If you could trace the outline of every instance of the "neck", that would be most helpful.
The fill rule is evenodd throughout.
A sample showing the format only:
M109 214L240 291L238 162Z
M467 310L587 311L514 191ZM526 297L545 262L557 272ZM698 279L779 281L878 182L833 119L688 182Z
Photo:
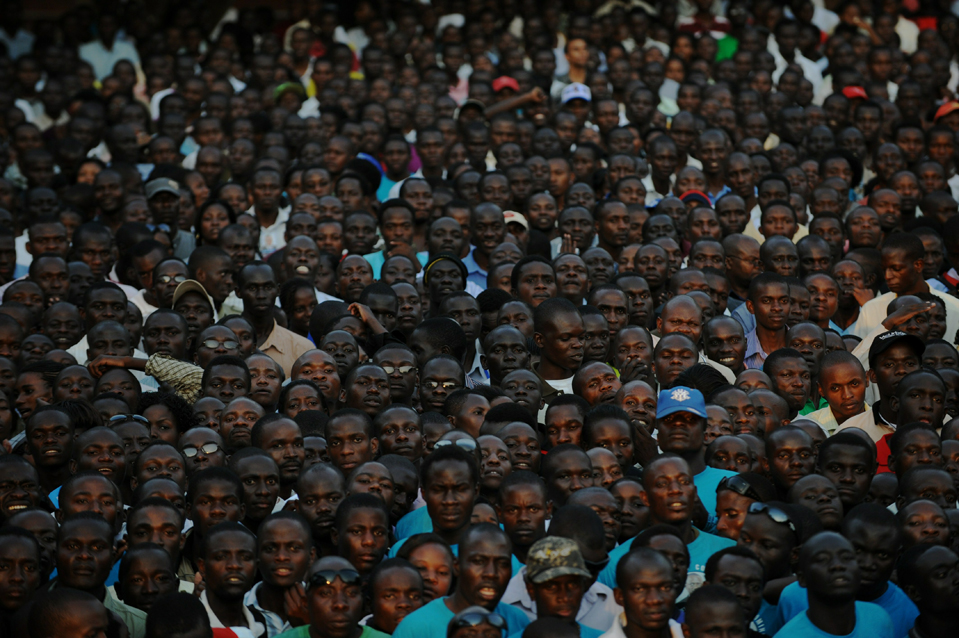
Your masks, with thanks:
M451 596L449 596L444 599L445 604L449 610L456 614L475 604L468 601L462 594L458 587ZM495 603L498 604L499 600Z
M703 472L706 468L703 449L678 454L689 464L691 474L695 476Z
M830 319L827 316L826 318L822 318L813 322L814 323L824 330L829 328Z
M254 328L257 338L258 345L262 345L274 328L275 324L275 320L271 313L263 316L255 316L245 310L242 316L248 320Z
M730 285L731 291L737 294L740 299L746 299L748 295L749 281L747 281L742 284L736 281L730 280Z
M443 171L444 170L442 165L430 167L423 165L421 167L421 171L424 177L442 177Z
M725 182L725 177L722 171L714 174L706 174L708 193L714 194L718 193L724 189L726 185Z
M527 546L513 545L513 554L521 563L526 564L529 550L531 546Z
M257 601L261 607L275 613L281 617L285 622L288 618L284 602L284 598L288 590L285 588L278 587L264 583L257 589Z
M928 293L930 290L928 285L925 280L920 278L909 290L903 290L896 293L898 297L906 295L913 295L919 293Z
M670 192L671 187L671 183L668 176L664 177L657 176L654 172L652 175L652 181L655 188L658 193L666 194Z
M650 525L663 524L668 525L676 529L680 534L687 545L695 541L698 536L697 530L693 527L691 519L688 519L681 523L673 523L669 521L657 520L650 516Z
M570 66L569 77L571 81L576 82L585 83L587 74L586 67L579 68Z
M745 203L745 208L748 213L757 205L757 199L755 194L751 194L743 198Z
M832 319L840 328L845 329L857 321L860 313L860 307L858 303L854 303L845 308L841 303Z
M317 559L328 556L338 555L338 547L333 543L328 535L323 537L318 537L314 535L314 545L317 549Z
M479 247L476 247L472 252L473 259L482 270L488 271L489 265L489 255L485 254L480 251Z
M242 597L238 600L224 601L218 598L207 589L207 601L210 608L223 625L227 627L231 627L236 626L245 627L247 622L243 612L244 608Z
M271 226L275 223L279 213L279 209L275 208L271 210L266 210L262 209L258 206L254 206L254 211L261 226L266 227Z
M770 330L762 326L757 321L756 333L761 345L766 353L771 353L778 349L786 347L786 329L782 328L775 330Z
M598 246L604 249L609 252L613 259L617 260L622 250L622 246L614 246L608 243L600 235L598 242Z
M854 631L856 625L855 600L853 599L840 603L833 601L824 600L808 592L809 607L807 613L807 617L814 626L826 633L839 636L850 634Z
M836 419L838 425L842 425L844 423L853 416L857 416L859 414L861 414L861 412L857 413L858 414L856 415L840 417L841 416L836 415L835 411L833 409L833 414ZM862 406L863 408L866 406Z
M40 484L44 491L48 493L63 485L63 484L71 475L68 466L64 466L55 468L45 468L39 471Z
M646 629L639 626L635 623L628 623L623 626L623 631L627 638L667 638L672 635L668 625L660 629Z
M569 378L574 372L570 369L562 367L552 362L545 358L542 358L539 365L539 372L542 377L547 380L559 380Z
M465 528L469 526L469 520L466 525L466 526L452 530L438 530L434 528L434 531L450 546L458 545L461 535Z
M394 182L398 182L409 177L410 173L408 169L405 166L401 171L394 173L387 172L387 177Z
M954 614L939 615L930 613L921 613L915 623L915 627L921 634L925 638L949 638L955 635L955 618Z
M898 412L893 410L889 402L881 398L876 409L878 409L881 417L887 421L887 422L895 424L898 419Z

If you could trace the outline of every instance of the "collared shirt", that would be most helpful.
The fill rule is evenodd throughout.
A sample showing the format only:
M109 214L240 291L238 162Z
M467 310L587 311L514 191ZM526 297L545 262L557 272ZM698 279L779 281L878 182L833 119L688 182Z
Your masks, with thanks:
M729 185L724 184L723 188L717 193L715 195L708 190L707 189L706 194L710 201L713 207L719 199L727 194L733 192Z
M613 623L610 629L601 635L600 638L626 638L624 627L626 621L625 612ZM668 624L671 638L684 638L684 634L680 623L670 618Z
M579 624L604 632L617 622L619 615L623 613L623 608L615 602L612 589L597 581L585 592L575 618ZM526 567L524 565L511 579L503 595L501 602L520 609L533 621L537 619L536 603L531 598L525 586Z
M266 636L266 628L263 623L257 621L249 607L245 605L243 608L244 617L247 624L243 627L250 631L255 638ZM207 611L210 622L212 628L227 628L219 619L210 607L208 602L207 591L204 590L200 596L200 601Z
M480 385L489 385L488 375L482 365L481 357L483 353L481 344L478 337L475 341L475 354L470 368L466 373L467 378Z
M675 182L675 175L670 175L670 190L666 193L660 193L656 190L651 173L642 179L643 184L647 191L645 202L647 208L651 208L657 204L663 199L673 195L673 186Z
M887 316L887 308L890 302L899 296L895 293L889 292L867 302L862 308L858 320L849 329L850 333L863 339L873 330L878 327ZM930 289L931 293L943 300L946 308L946 331L944 337L951 342L959 329L959 299L934 289Z
M274 321L274 328L263 344L259 346L259 350L268 355L282 367L287 378L291 378L293 364L301 355L310 350L315 349L315 345L308 339L280 326Z
M878 443L883 437L895 431L895 428L885 424L886 423L877 424L873 410L870 407L867 411L848 420L836 429L836 432L852 427L856 427L866 432L874 442ZM811 416L807 414L807 419Z
M244 604L256 610L262 614L266 625L267 637L271 638L291 629L290 623L284 620L277 614L260 606L257 597L257 593L262 584L262 581L255 584L251 590L247 592L244 598Z
M868 405L864 405L864 410L860 413L849 418L840 426L831 408L827 404L827 407L806 414L803 418L811 420L819 424L828 436L830 436L840 429L851 427L857 427L862 428L863 423L873 423L873 416L871 413L871 409Z
M145 372L158 381L171 386L175 393L192 405L199 399L202 391L203 368L187 362L178 360L164 354L158 353L150 356L145 367Z
M487 271L480 267L474 257L474 253L477 247L473 246L469 254L460 261L466 266L468 273L467 281L475 284L483 290L487 289Z
M746 334L746 348L744 362L745 369L762 369L763 363L768 355L763 349L755 329Z

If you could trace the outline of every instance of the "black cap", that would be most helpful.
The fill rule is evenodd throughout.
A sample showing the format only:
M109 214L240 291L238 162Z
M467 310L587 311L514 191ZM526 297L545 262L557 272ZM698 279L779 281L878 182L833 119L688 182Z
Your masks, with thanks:
M868 357L870 368L874 366L875 358L891 347L898 344L903 344L909 346L915 353L917 357L921 358L926 346L919 337L902 332L898 330L893 330L881 334L876 337L870 347Z

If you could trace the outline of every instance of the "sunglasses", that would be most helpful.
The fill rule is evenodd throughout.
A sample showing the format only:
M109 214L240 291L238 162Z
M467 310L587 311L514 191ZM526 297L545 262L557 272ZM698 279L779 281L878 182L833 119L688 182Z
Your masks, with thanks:
M310 577L309 583L311 587L318 587L333 584L338 576L345 585L356 585L361 583L361 579L360 575L357 571L349 569L343 569L339 570L322 570L315 573Z
M201 452L206 455L214 454L216 451L220 449L218 444L211 442L198 447L192 446L183 448L181 451L184 456L188 458L192 458L196 456Z
M796 526L791 520L788 513L775 506L760 502L749 505L748 513L766 513L775 523L787 525L798 538L798 532Z
M234 350L239 347L239 343L231 340L220 342L214 339L208 339L204 341L203 340L202 345L209 349L215 349L222 345L223 348L227 350Z
M762 502L762 498L751 484L745 479L738 475L724 477L718 485L717 490L727 489L745 497Z
M443 440L438 441L434 444L434 448L440 448L454 445L464 450L471 452L475 451L477 448L477 444L475 440L471 439L460 439L455 441Z
M137 414L119 414L109 418L109 424L115 424L124 423L130 421L135 421L149 426L150 424L149 420L145 417Z
M168 275L163 275L156 278L160 283L167 284L171 282L180 283L184 282L187 278L181 275L172 276Z
M384 365L379 366L389 375L393 374L394 372L398 371L402 374L407 374L412 371L416 370L416 367L411 365L400 366Z
M501 615L494 613L471 612L455 618L450 623L448 629L448 635L450 635L456 630L464 628L475 627L482 624L487 623L499 630L507 630L507 622Z

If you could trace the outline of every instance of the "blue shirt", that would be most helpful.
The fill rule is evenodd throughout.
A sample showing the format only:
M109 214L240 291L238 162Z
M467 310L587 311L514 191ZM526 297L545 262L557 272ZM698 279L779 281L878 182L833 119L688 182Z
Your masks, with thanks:
M697 530L699 534L697 538L687 546L690 556L690 563L687 575L687 582L694 581L697 586L703 582L706 563L710 556L724 548L736 545L735 541ZM616 568L620 559L628 553L634 541L629 541L616 547L609 553L610 561L600 574L598 578L599 582L611 588L617 587L616 580Z
M875 604L856 601L855 605L856 619L855 627L851 633L847 634L842 638L894 638L893 626L888 614L882 608ZM807 614L803 612L796 616L774 635L780 638L838 638L833 634L826 633L814 625L808 618Z
M445 604L445 598L437 598L405 617L393 632L393 638L446 638L448 625L455 615ZM506 636L515 633L520 633L531 621L521 609L499 602L494 611L507 621L507 630L502 635ZM583 638L595 638L591 636L587 637Z
M760 633L772 636L782 624L777 624L777 614L778 606L769 604L763 597L758 613L750 623L750 628Z
M881 596L870 602L882 608L889 616L893 626L894 638L904 638L913 626L920 611L904 592L896 584L889 582L886 590ZM795 582L783 589L778 607L777 622L778 627L782 626L793 618L803 613L808 607L808 599L807 590Z
M385 251L379 251L365 255L363 255L373 270L373 277L375 280L379 280L381 276L381 270L386 258ZM422 268L428 263L427 253L417 253L417 258Z
M398 540L407 538L418 533L428 533L433 531L433 524L428 514L427 507L424 506L409 512L400 519L397 523L395 531L395 535Z
M468 276L467 280L473 282L483 290L487 289L487 272L480 267L473 256L476 249L475 245L466 257L461 260L466 267L468 272Z
M735 472L720 469L707 466L703 471L693 477L699 498L707 511L711 517L716 517L717 497L717 488L719 484L724 477L735 475Z

